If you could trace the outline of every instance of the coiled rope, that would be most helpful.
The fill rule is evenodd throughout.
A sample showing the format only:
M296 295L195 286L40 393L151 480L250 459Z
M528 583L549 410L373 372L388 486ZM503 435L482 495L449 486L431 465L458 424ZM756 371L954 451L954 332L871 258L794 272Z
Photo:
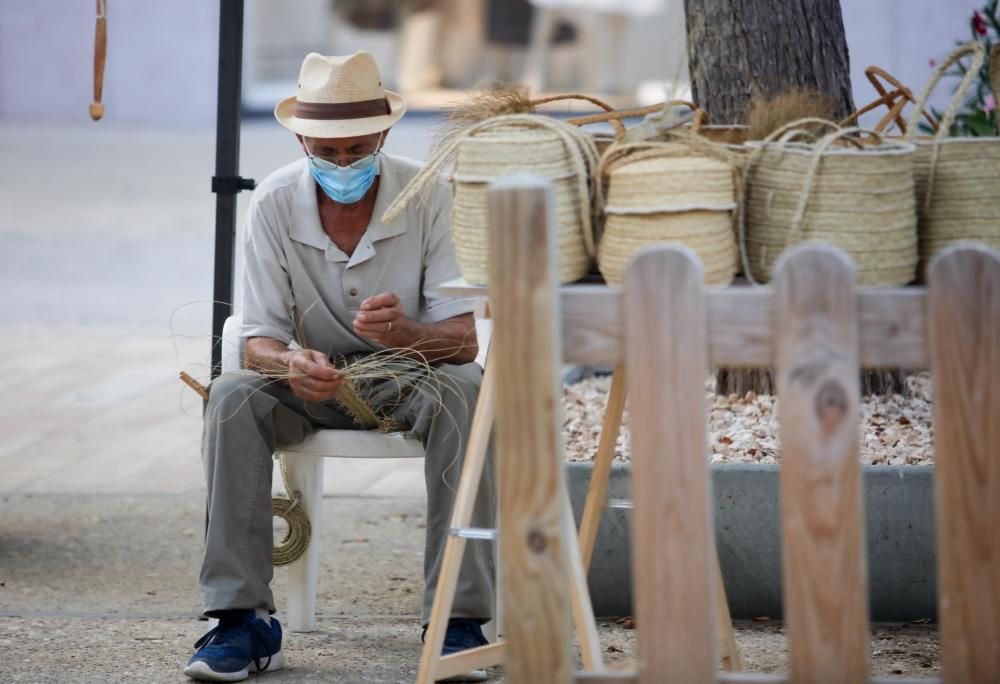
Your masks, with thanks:
M284 519L288 526L288 530L284 537L273 549L273 565L278 566L290 564L302 556L307 549L311 538L311 526L307 513L301 505L301 491L291 489L286 467L286 460L283 456L278 458L286 496L276 496L272 498L272 515Z

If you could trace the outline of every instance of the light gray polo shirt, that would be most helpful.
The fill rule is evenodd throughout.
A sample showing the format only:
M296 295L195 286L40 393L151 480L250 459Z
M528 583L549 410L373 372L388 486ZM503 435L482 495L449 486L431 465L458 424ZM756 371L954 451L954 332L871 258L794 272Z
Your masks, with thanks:
M445 179L427 185L396 220L386 226L380 216L422 166L418 161L381 153L379 183L371 222L351 257L341 251L325 233L320 222L315 184L305 158L283 167L265 179L253 193L246 220L241 337L267 337L336 355L376 350L382 347L354 333L352 324L363 300L384 291L398 294L408 317L429 324L474 311L474 299L448 299L437 296L438 285L460 276L450 236L451 190Z

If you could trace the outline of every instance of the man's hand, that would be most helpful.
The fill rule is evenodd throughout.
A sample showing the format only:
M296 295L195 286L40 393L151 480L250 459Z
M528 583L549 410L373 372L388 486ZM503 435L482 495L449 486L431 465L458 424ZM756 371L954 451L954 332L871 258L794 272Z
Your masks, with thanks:
M370 297L362 302L358 313L353 323L353 328L356 333L386 347L394 348L410 346L413 342L412 321L407 318L398 296L390 291Z
M289 384L295 395L305 400L313 402L325 402L335 397L343 381L341 374L333 365L325 354L316 350L307 350L293 352L288 360Z

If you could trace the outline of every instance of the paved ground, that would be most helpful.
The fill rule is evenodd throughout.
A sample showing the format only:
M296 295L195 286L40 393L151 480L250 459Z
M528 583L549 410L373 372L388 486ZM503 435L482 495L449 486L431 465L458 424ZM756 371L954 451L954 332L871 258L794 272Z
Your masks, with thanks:
M201 551L203 488L199 454L200 404L176 379L179 369L203 376L209 355L214 200L208 189L213 167L213 131L144 131L90 126L73 129L0 125L0 378L0 649L4 653L3 682L180 682L180 667L207 624L198 621L197 567ZM363 462L331 461L326 468L319 631L286 639L291 668L269 681L411 682L419 654L419 607L424 498L420 461ZM923 626L887 629L872 645L877 672L935 673L938 667L934 629ZM299 154L290 136L273 123L249 123L243 131L243 175L259 178ZM786 664L781 624L742 625L738 637L751 669L780 672ZM415 118L389 136L389 149L418 158L425 154L429 138L426 118ZM602 645L610 662L633 656L632 632L613 622L601 624ZM274 581L279 608L284 600L285 575L280 569Z

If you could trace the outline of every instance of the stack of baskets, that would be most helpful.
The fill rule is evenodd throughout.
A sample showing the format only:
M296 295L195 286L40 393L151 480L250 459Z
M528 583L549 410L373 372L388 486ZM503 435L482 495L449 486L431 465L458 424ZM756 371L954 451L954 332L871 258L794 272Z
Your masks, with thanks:
M743 197L739 227L744 273L753 281L769 281L778 258L785 248L806 240L820 240L844 249L856 263L860 285L901 286L914 280L917 262L917 243L913 164L914 145L878 139L875 145L861 145L853 136L859 129L842 129L828 123L835 130L819 140L805 126L816 121L806 120L781 128L762 142L747 143L752 150L743 172Z
M586 95L568 94L527 101L525 105L531 107L559 100L582 99L601 107L605 112L564 121L531 113L515 113L492 116L454 135L396 199L381 218L390 223L454 155L452 235L457 260L465 280L471 284L486 285L489 281L487 206L487 186L493 179L507 174L528 172L548 179L553 183L556 205L559 281L563 283L579 280L589 272L596 255L595 174L600 153L626 132L620 119L653 113L680 102L672 102L628 111L615 111L607 104ZM597 122L609 122L615 130L614 137L588 134L578 127Z
M916 145L915 169L917 205L919 219L921 274L937 252L956 240L978 240L1000 250L1000 137L946 137L968 90L979 73L985 58L985 49L980 43L970 43L961 47L938 66L913 110L908 125L907 138ZM972 59L949 107L946 111L932 139L920 139L916 136L918 119L933 89L949 67L969 53ZM994 58L990 66L991 78L996 78L995 72L1000 72L1000 58Z
M732 226L732 216L736 206L733 178L734 165L726 152L709 143L696 146L678 141L637 143L612 146L602 159L600 178L607 179L608 188L604 211L606 215L597 264L608 283L622 283L628 262L634 254L647 245L665 242L680 242L692 249L704 263L706 285L729 285L737 269L737 253Z

